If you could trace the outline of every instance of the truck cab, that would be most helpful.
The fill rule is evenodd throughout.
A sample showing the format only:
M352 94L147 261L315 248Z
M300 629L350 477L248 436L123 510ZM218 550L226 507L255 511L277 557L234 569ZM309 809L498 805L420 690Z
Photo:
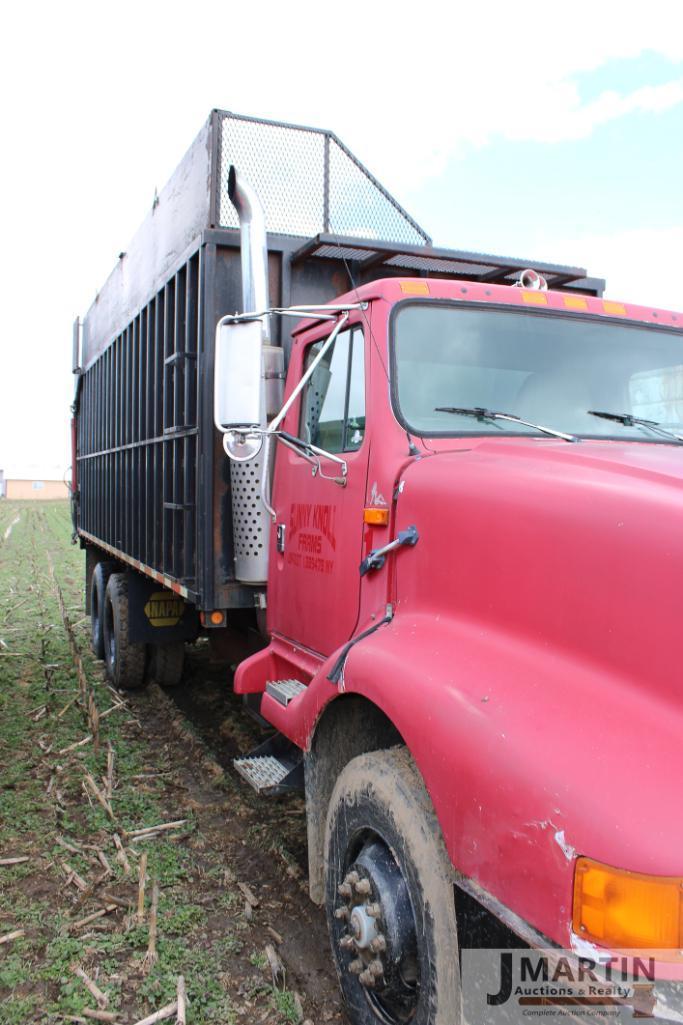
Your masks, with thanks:
M306 381L306 371L333 330L329 321L304 320L295 332L287 380L283 440L275 454L268 590L268 647L238 666L235 690L257 696L260 714L304 753L312 897L325 898L343 987L351 1006L361 992L378 1020L399 1020L410 1005L408 985L389 970L385 959L411 962L419 992L420 888L411 886L409 864L392 854L396 840L368 822L383 812L367 797L377 771L407 785L400 753L408 754L416 793L424 789L437 822L431 858L438 865L442 836L449 868L461 888L532 946L554 945L599 958L604 949L656 948L667 963L678 940L677 926L663 927L666 886L681 876L679 825L672 819L683 722L673 660L679 629L676 594L683 553L677 525L683 513L683 339L677 314L559 292L428 279L382 279L338 298L329 307L352 306L331 347ZM378 953L360 943L373 919L357 909L391 906L401 875L414 922ZM268 751L237 765L257 787ZM642 920L637 909L647 886L663 906ZM347 815L365 799L364 828L348 833ZM360 904L354 888L356 875L370 885ZM411 915L393 908L383 917L410 923ZM348 786L357 762L365 775ZM634 814L624 816L624 793Z

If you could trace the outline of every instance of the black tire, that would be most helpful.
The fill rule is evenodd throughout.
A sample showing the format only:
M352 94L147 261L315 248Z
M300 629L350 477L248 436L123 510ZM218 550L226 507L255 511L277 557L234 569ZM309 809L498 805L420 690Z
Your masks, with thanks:
M128 602L128 581L125 573L113 573L109 578L106 589L103 621L104 631L105 662L107 677L114 686L121 689L137 689L145 685L146 645L129 643L128 634L129 607Z
M351 760L339 776L332 795L326 820L326 909L333 956L342 992L353 1025L456 1025L461 1022L460 978L452 870L432 805L421 778L404 747L364 754Z
M106 587L109 578L116 568L116 562L101 561L96 565L91 578L90 593L91 643L92 651L98 659L103 660L105 656L105 648L103 622L103 615L105 604Z
M180 641L162 645L151 645L149 654L148 675L149 680L154 682L163 687L173 687L178 685L181 681L184 666L185 648L184 642Z

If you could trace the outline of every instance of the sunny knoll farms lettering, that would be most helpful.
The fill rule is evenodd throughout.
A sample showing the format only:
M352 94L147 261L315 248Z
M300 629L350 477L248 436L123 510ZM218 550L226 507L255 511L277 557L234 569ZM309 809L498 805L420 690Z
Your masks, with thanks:
M330 504L310 503L292 503L289 524L289 549L287 557L288 564L321 573L332 573L334 560L324 555L331 548L333 554L336 549L336 534L335 529L336 507Z

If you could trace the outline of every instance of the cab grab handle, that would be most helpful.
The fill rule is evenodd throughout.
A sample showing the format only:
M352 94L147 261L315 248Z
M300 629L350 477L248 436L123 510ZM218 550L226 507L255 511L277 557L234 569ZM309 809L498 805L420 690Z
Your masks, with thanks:
M390 552L404 545L414 547L419 539L419 535L415 525L411 525L404 530L399 532L396 538L381 548L371 551L361 563L359 568L361 577L370 571L381 568L385 562L386 555Z

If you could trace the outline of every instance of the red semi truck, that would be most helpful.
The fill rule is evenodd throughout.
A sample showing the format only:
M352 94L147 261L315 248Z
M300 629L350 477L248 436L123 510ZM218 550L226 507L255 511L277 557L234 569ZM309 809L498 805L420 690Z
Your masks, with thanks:
M505 929L514 944L569 950L596 960L618 950L649 950L662 974L680 977L683 942L683 836L678 797L681 757L678 582L683 572L683 315L602 299L602 282L575 268L434 248L425 234L332 133L214 112L88 314L75 344L74 531L84 548L94 647L119 687L181 683L184 645L204 632L228 664L240 658L232 686L275 733L236 768L262 794L306 790L310 897L327 908L332 954L352 1022L445 1025L460 1020L459 952L482 922ZM652 1000L651 1014L680 1021L671 1007Z

